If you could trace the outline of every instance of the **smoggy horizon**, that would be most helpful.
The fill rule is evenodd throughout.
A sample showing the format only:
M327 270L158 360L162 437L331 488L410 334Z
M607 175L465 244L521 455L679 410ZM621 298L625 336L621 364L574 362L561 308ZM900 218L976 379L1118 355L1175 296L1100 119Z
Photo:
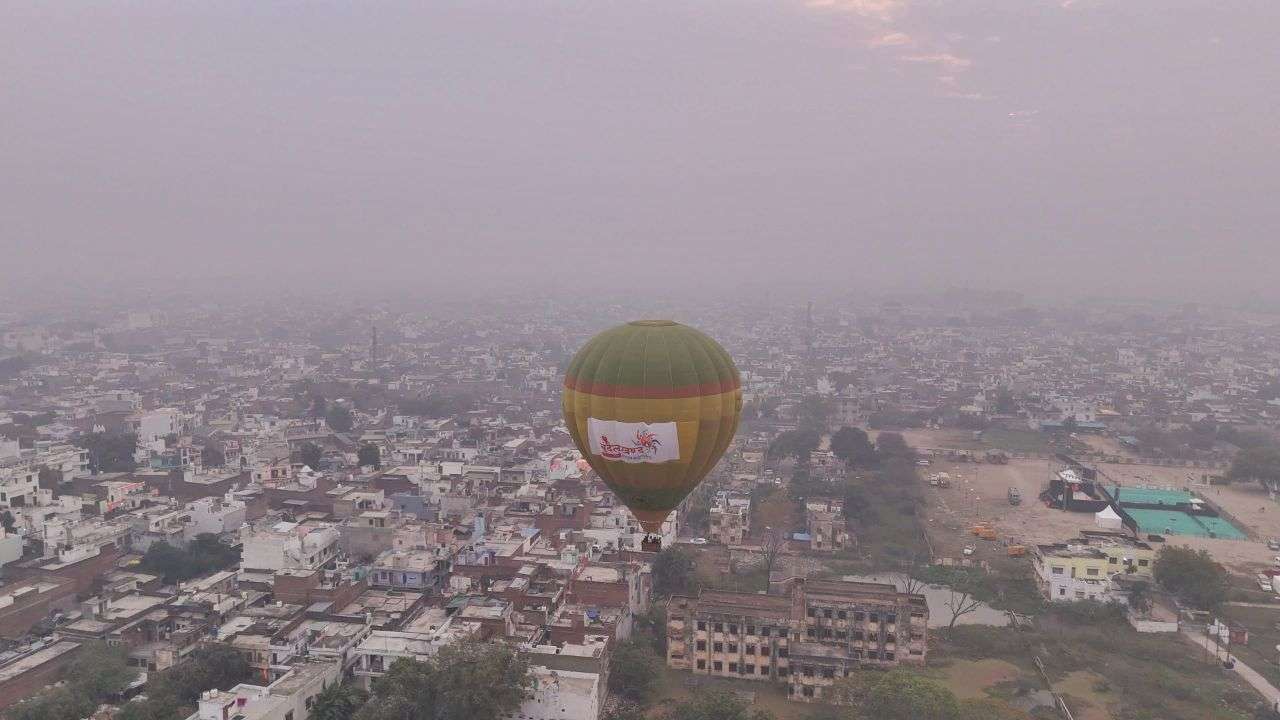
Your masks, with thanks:
M803 0L743 3L385 3L54 4L20 1L0 7L0 117L0 218L0 295L101 293L106 288L227 288L237 293L319 292L328 286L350 294L531 292L646 293L776 292L797 297L917 293L959 288L1018 292L1039 301L1149 297L1172 301L1275 304L1280 152L1279 98L1271 87L1280 67L1269 33L1280 21L1275 3L1227 2Z

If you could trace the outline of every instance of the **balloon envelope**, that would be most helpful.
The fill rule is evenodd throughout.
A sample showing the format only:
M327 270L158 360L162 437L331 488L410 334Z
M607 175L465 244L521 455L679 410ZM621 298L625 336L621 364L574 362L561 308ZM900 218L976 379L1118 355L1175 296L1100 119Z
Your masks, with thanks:
M693 328L666 320L635 321L604 331L587 342L573 358L566 373L562 405L566 424L583 457L633 514L647 532L658 533L664 520L712 469L728 447L736 431L742 407L740 376L730 356L717 342Z

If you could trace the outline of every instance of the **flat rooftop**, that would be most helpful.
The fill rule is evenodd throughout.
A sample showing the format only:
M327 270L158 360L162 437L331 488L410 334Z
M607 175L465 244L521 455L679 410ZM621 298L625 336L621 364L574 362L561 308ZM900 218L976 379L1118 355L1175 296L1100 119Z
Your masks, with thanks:
M6 682L78 648L81 643L64 640L24 656L0 668L0 683Z
M792 603L790 597L762 595L751 593L741 593L726 591L714 591L702 590L697 600L699 611L722 613L736 613L762 615L779 619L790 619Z

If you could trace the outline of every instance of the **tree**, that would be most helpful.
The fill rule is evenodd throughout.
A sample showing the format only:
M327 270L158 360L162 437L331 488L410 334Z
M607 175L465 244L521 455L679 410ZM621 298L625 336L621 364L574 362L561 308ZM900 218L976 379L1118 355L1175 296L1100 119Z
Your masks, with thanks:
M866 716L880 720L955 720L960 710L958 701L950 690L915 673L899 669L884 674L872 682L863 705L863 711Z
M140 564L141 570L161 576L163 583L170 584L187 580L237 565L240 559L240 551L221 542L216 534L201 533L184 548L175 547L164 542L153 542L148 548Z
M770 577L775 566L779 554L786 544L785 533L778 528L766 527L760 543L761 550L765 564L766 578Z
M876 449L882 459L903 459L914 463L917 458L917 452L906 441L900 433L892 432L880 432L876 439Z
M519 707L533 682L528 664L509 646L493 643L464 642L443 647L436 655L426 660L402 659L393 664L386 675L374 682L373 700L365 704L355 716L359 720L497 720Z
M105 472L130 472L136 468L134 454L137 448L137 436L132 433L88 433L76 439L75 444L89 451L90 469L93 474Z
M77 720L88 717L97 706L87 695L75 691L70 685L52 688L26 700L7 710L6 715L9 720Z
M137 670L127 664L127 651L122 647L114 647L103 644L95 643L85 647L67 666L66 677L74 679L75 690L86 694L97 701L119 692L129 685L137 675Z
M831 404L827 399L817 395L812 395L804 398L797 411L797 427L801 432L812 433L820 437L828 431L831 412Z
M1184 546L1166 546L1157 553L1153 570L1154 577L1157 582L1181 601L1197 609L1208 610L1216 607L1226 600L1228 592L1228 572L1204 550L1196 551Z
M645 706L655 698L660 688L664 665L663 660L655 654L651 645L638 639L633 638L620 644L615 650L610 660L608 685L610 691L625 700Z
M13 533L16 528L16 521L14 516L10 510L6 509L0 512L0 525L2 525L6 533Z
M319 470L322 458L322 449L317 445L311 442L304 442L299 449L299 461L313 470Z
M817 449L821 441L819 433L813 430L794 430L781 433L770 443L768 453L771 457L782 459L790 456L798 459L807 458L811 452Z
M330 428L336 432L343 433L350 431L354 425L354 420L351 411L344 406L335 404L328 407L326 415L326 421Z
M357 456L359 466L370 466L376 469L380 469L380 453L379 448L375 445L366 443L359 448Z
M94 643L84 647L62 672L63 685L40 693L9 709L6 713L11 720L79 720L90 715L103 702L129 685L138 672L127 664L127 651L123 648L111 647L101 643Z
M1134 582L1130 588L1127 599L1128 605L1134 610L1139 613L1145 613L1149 611L1153 604L1150 585L1144 582Z
M1241 481L1256 481L1272 491L1280 491L1280 448L1271 444L1242 449L1235 457L1227 474L1230 479Z
M652 569L654 595L664 598L674 594L687 594L692 590L694 583L695 560L691 551L679 545L662 550L655 558Z
M122 706L115 720L180 720L193 713L195 702L202 692L211 689L227 689L251 678L251 670L245 658L236 650L227 645L214 644L203 646L177 665L153 675L148 679L146 699L136 699Z
M351 720L368 699L369 695L364 689L350 682L332 684L317 695L312 710L311 720Z
M748 703L733 693L722 689L710 689L696 692L688 699L675 705L665 716L667 720L772 720L773 716L765 710L752 710Z
M861 468L874 467L878 462L878 455L866 432L858 428L845 426L832 435L830 442L831 451L851 468Z
M831 688L829 696L832 702L838 705L861 707L866 701L876 677L870 672L858 671L853 672L842 678L837 678Z
M220 442L214 440L210 440L203 445L201 455L202 465L206 467L221 467L225 465L226 460L225 453Z
M960 617L975 612L981 605L981 601L974 598L971 589L966 584L958 583L949 588L949 597L945 605L951 617L948 625L949 629L954 628Z

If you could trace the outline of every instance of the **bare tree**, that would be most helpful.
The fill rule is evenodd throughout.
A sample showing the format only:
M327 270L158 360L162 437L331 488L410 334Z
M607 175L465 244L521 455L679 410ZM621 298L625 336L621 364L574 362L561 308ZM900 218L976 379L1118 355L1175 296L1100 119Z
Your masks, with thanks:
M916 577L909 571L902 572L903 586L903 591L908 594L919 594L928 583Z
M981 601L973 598L970 591L966 589L954 587L950 589L949 599L945 604L951 613L951 618L948 627L953 629L960 617L975 612L981 605Z
M903 584L903 592L910 594L919 594L927 584L925 581L920 579L914 575L916 567L916 554L912 552L909 560L907 560L901 573Z
M785 540L782 532L771 527L766 526L760 544L761 550L764 560L765 568L767 577L771 575L777 560L778 555L785 544Z

